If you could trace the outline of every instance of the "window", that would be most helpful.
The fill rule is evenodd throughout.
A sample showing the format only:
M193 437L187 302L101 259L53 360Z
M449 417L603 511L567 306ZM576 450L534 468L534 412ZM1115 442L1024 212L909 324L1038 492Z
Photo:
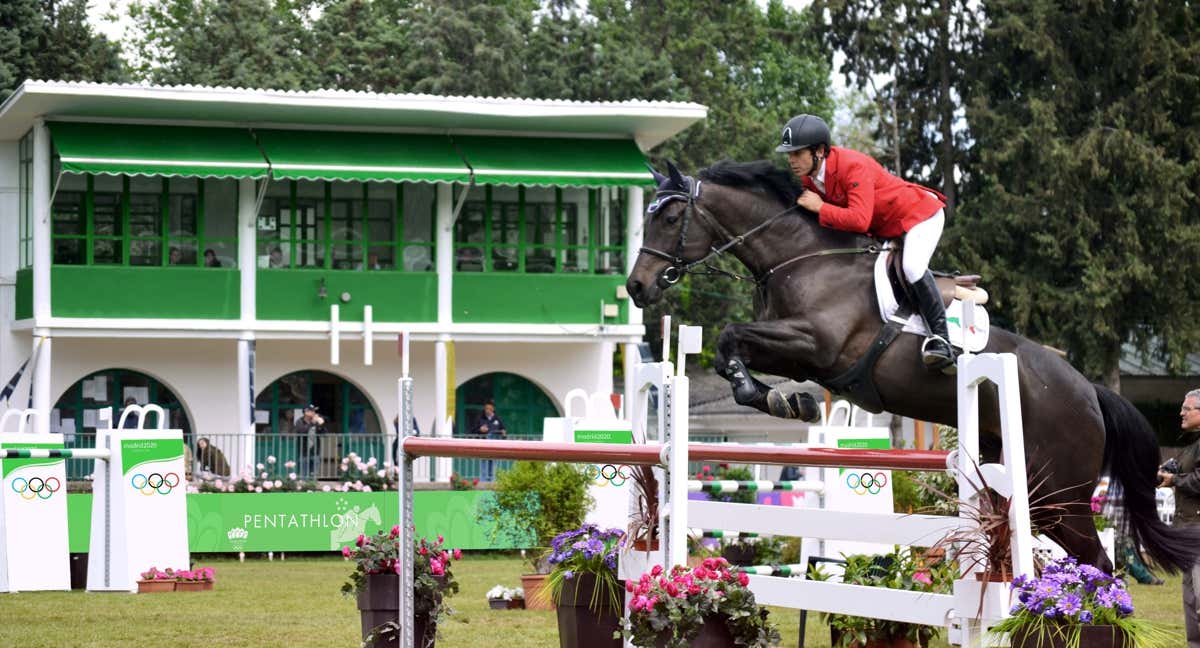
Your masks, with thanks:
M54 264L91 265L236 267L237 182L233 180L64 174L51 209Z
M33 207L32 202L33 167L33 131L29 131L19 142L19 247L19 268L31 267L33 259L32 240Z
M623 191L618 188L589 189L581 188L510 187L484 186L472 188L455 225L455 269L459 271L514 271L530 273L570 272L585 273L620 273L624 271L624 248L625 226Z
M274 181L269 188L258 217L258 264L264 268L321 268L337 270L399 270L433 272L433 220L435 216L435 191L431 185L417 184L300 181Z

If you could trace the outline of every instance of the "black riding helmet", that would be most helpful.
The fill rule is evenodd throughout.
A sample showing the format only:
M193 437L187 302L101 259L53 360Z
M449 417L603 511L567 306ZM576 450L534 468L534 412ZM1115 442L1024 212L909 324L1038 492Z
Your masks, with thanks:
M780 145L776 147L775 151L781 153L787 153L822 144L828 146L830 142L830 131L825 121L814 115L802 114L791 118L783 128Z

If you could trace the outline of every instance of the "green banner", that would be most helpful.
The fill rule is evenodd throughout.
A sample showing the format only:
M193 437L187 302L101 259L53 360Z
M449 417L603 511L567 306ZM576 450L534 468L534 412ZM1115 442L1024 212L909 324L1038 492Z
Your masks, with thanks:
M123 474L128 474L133 469L143 464L169 461L183 456L182 439L128 439L121 441L122 463Z
M193 552L332 551L354 542L360 532L368 534L397 525L399 517L397 494L393 491L362 493L317 492L309 493L208 493L187 495L189 548ZM479 499L492 496L491 491L439 491L414 492L414 522L418 533L431 538L439 534L445 536L446 546L464 549L492 549L509 547L489 540L486 528L476 523L475 514ZM92 497L89 493L68 496L70 552L86 552L88 548Z
M620 444L632 444L632 434L631 430L577 430L574 431L574 441L577 443L597 443Z

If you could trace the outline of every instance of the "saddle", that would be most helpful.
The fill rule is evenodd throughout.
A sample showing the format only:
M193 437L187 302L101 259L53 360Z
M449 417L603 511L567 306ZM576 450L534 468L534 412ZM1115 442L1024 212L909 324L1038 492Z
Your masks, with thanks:
M943 300L943 305L949 307L954 300L972 301L978 305L985 305L988 300L988 292L978 285L982 277L976 274L962 275L937 271L932 271ZM903 274L902 267L902 245L893 244L886 260L887 278L897 302L903 306L908 306L911 311L916 303L908 283Z

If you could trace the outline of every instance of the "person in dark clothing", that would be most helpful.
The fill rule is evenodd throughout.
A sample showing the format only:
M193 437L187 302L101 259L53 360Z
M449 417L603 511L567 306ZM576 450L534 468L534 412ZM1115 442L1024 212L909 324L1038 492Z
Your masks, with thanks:
M495 411L495 402L489 399L484 405L484 410L475 425L474 430L488 439L506 439L507 433L504 424ZM495 482L495 460L485 459L481 463L481 480L485 482Z
M315 404L309 404L304 409L302 418L297 422L294 428L297 438L300 459L299 464L308 468L304 478L314 478L319 477L316 470L320 454L320 441L318 436L325 433L324 427L325 421L317 412L318 408Z
M196 447L196 462L201 472L209 472L216 476L230 476L230 467L222 451L218 448L212 445L208 438L202 437L197 440Z
M139 420L136 414L131 413L129 416L125 417L123 422L120 424L123 429L138 429ZM122 410L122 414L129 408L138 404L135 398L129 397L125 399Z
M399 440L402 432L399 426L399 419L398 415L394 417L393 424L397 436L393 443L392 452L392 456L396 458L397 464L399 461ZM421 436L421 434L417 420L414 416L412 422L414 436Z
M1160 486L1175 488L1176 510L1174 521L1175 525L1200 523L1200 439L1185 447L1178 457L1179 472L1159 469ZM1200 648L1200 578L1200 562L1183 573L1182 593L1185 625L1188 648ZM1182 431L1193 433L1200 432L1200 389L1187 392L1180 411Z

